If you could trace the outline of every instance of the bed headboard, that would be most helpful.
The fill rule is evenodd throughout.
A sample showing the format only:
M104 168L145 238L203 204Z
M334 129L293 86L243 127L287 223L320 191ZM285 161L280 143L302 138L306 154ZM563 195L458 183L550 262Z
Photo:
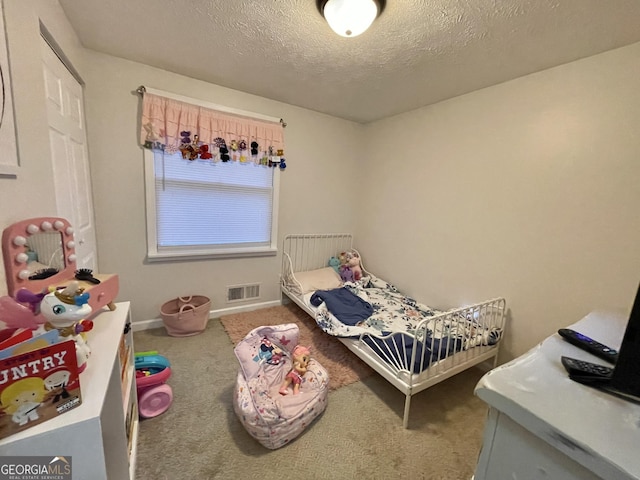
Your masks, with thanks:
M283 247L283 259L282 272L283 274L314 270L328 266L328 261L330 257L338 255L341 252L353 248L353 238L352 234L341 233L333 234L330 233L326 234L292 234L284 236Z

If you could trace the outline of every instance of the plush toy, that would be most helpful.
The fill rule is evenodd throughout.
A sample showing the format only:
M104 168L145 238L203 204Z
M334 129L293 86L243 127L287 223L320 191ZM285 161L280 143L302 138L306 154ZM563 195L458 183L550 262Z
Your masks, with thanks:
M329 258L328 265L328 266L332 267L336 272L336 273L340 273L340 261L337 257L333 256Z
M240 160L239 159L239 144L238 140L232 139L228 145L229 152L230 150L231 152L231 160L236 161Z
M246 163L247 159L246 152L247 148L247 144L246 140L240 140L238 143L238 149L240 152L240 156L239 161L242 163Z
M92 330L94 322L85 319L92 314L92 307L88 304L89 294L84 292L84 288L79 287L79 283L76 280L69 282L67 286L61 289L53 289L43 297L40 306L41 313L48 320L44 326L45 330L57 329L62 337L75 341L78 370L79 374L85 369L91 350L83 335Z
M224 147L220 147L219 152L220 150L221 160L223 162L228 162L230 159L229 152L225 145Z
M164 145L159 140L161 136L161 132L158 131L152 122L148 122L142 126L146 132L146 136L144 144L144 148L163 149Z
M212 159L212 155L209 151L209 145L205 144L201 144L199 148L199 155L201 159Z
M221 160L220 155L225 152L222 151L223 146L226 150L226 144L224 139L220 137L217 137L213 140L212 145L212 150L211 152L213 156L213 161L216 162L220 160Z
M220 137L216 137L218 138L214 139L214 143L219 150L221 162L227 162L230 160L229 151L226 145L226 143L224 139Z
M193 142L190 137L191 132L189 131L180 131L181 139L181 143L179 147L183 159L186 159L192 161L196 159L200 153L198 145L198 135L194 135Z
M340 264L339 272L343 282L358 282L362 277L362 271L358 252L354 250L349 250L341 253L339 258Z
M288 373L279 390L280 395L288 395L288 386L293 385L293 394L296 395L300 392L300 387L303 377L307 371L307 369L310 359L310 351L308 347L297 345L292 352L293 364L291 371Z
M267 152L268 151L264 151L262 156L259 161L259 164L264 166L268 166L269 162L269 158Z

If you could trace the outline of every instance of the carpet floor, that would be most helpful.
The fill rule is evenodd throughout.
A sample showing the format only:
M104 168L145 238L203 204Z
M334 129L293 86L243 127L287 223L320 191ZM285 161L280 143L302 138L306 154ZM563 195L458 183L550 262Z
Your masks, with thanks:
M261 326L294 323L299 326L299 344L310 347L312 357L324 367L329 374L329 389L333 390L366 378L375 372L372 369L350 351L338 339L323 332L312 318L295 304L292 303L285 305L224 316L219 319L234 345L244 338L253 329Z
M169 337L163 328L134 332L135 351L157 350L170 360L173 374L167 383L173 388L174 400L169 410L155 418L141 420L139 428L136 480L198 479L203 480L296 476L308 479L388 479L469 480L473 474L481 444L487 406L472 393L483 372L478 369L467 370L412 397L409 430L401 427L405 396L376 373L330 393L326 411L296 439L279 450L267 450L247 433L233 411L234 387L238 370L232 342L218 319L211 319L203 334L181 338Z

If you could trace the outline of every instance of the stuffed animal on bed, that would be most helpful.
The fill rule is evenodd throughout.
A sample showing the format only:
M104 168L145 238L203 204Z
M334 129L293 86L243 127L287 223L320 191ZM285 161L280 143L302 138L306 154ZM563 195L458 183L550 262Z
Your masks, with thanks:
M340 261L337 257L331 256L328 262L328 266L332 267L339 275L340 271Z
M280 387L279 392L281 395L285 395L289 394L288 387L293 384L293 394L296 395L300 392L300 387L303 377L307 371L307 369L310 359L310 351L308 347L297 345L292 352L293 364L291 371L288 373Z
M360 258L358 252L354 250L349 250L341 253L339 259L341 264L339 271L341 278L343 282L354 282L359 281L362 277L362 272Z

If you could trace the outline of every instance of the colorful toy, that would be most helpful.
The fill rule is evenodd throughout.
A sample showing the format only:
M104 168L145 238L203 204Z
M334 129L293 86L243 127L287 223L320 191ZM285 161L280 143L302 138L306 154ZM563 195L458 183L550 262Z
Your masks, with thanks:
M295 395L299 394L301 384L303 377L307 371L310 359L310 351L308 347L297 345L292 352L293 364L291 371L286 376L279 390L280 395L288 395L288 386L293 385L293 394Z
M328 266L332 267L338 274L340 271L340 260L336 257L331 256L328 262Z
M212 159L213 155L209 152L209 145L205 144L203 144L199 146L199 155L201 159Z
M84 292L77 281L71 281L67 286L61 289L55 289L43 296L40 306L40 312L47 320L44 326L45 330L57 329L61 337L75 340L78 370L79 374L85 369L91 350L83 334L92 330L94 322L85 319L92 314L92 309L88 302L90 294Z
M171 375L170 363L166 357L159 355L155 351L139 353L135 357L136 381L139 415L144 418L149 418L157 416L165 412L171 404L173 399L173 393L171 387L165 383Z
M341 253L339 258L341 263L339 272L343 282L354 282L359 281L362 277L362 271L360 261L360 257L357 251L353 250L349 250Z

